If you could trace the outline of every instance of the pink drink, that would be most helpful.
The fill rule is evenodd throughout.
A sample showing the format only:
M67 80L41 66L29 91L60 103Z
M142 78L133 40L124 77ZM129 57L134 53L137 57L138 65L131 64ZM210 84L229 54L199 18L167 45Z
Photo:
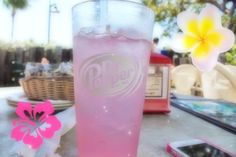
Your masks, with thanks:
M133 39L120 35L111 35L79 34L74 37L74 65L75 87L75 99L77 107L77 140L79 148L79 157L136 157L143 109L145 84L146 78L147 68L149 60L151 44L148 41L140 39Z

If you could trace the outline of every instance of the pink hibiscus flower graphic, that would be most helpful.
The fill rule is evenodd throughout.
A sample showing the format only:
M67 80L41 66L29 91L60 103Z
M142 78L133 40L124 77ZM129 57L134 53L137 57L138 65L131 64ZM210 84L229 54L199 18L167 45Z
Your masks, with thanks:
M30 103L26 103L26 102L23 103L19 102L16 110L16 114L20 117L12 121L13 127L11 134L11 137L17 141L21 141L22 140L24 144L29 145L31 148L36 149L40 147L43 143L43 138L49 139L52 138L56 131L58 131L61 127L61 123L57 118L56 116L52 115L54 113L54 109L52 104L48 101L44 102L45 103L35 105L34 110L32 107Z

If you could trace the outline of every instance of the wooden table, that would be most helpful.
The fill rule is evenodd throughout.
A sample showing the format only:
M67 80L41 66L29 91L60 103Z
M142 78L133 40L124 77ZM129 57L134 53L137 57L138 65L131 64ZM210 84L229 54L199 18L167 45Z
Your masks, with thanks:
M142 126L140 142L138 153L138 157L171 157L165 151L165 147L168 142L181 140L185 140L195 138L202 138L207 139L212 142L222 147L231 152L236 154L236 135L222 129L214 125L187 113L176 108L172 107L172 112L169 114L149 114L144 115ZM9 151L14 141L10 140L9 134L11 130L11 120L16 118L15 112L14 108L8 106L6 100L2 98L0 101L0 157L10 157ZM77 157L76 153L75 134L75 129L73 129L63 136L61 142L61 148L58 149L58 153L63 157Z

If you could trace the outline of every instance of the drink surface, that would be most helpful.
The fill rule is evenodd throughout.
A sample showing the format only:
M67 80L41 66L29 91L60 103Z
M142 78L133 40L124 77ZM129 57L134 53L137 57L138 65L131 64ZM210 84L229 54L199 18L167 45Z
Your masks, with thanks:
M140 39L133 39L117 34L109 34L97 35L92 33L90 34L79 34L74 37L74 65L75 87L75 96L77 119L77 140L79 147L79 157L137 157L137 152L138 140L143 109L145 84L146 80L146 76L150 53L150 49L151 45L148 41Z

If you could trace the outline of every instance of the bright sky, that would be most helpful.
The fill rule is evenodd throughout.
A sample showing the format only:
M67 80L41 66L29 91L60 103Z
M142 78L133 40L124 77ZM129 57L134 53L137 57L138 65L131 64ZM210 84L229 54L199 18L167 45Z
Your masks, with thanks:
M27 41L31 39L37 43L47 43L48 23L48 10L49 0L30 0L30 6L24 10L18 10L15 20L14 41ZM72 37L71 6L83 0L51 0L53 4L56 3L60 13L51 13L51 41L56 44L64 46L72 46ZM0 9L0 40L6 41L10 41L11 27L11 11L3 5L1 0ZM154 30L154 36L159 36L162 30L157 24ZM135 1L141 1L139 0L132 0Z

